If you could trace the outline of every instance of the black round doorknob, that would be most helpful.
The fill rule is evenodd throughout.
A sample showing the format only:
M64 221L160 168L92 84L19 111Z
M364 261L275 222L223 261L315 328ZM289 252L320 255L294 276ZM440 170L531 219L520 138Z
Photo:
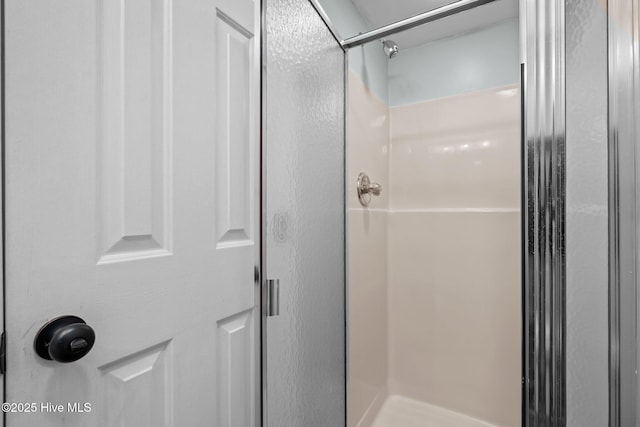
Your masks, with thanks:
M50 321L42 327L36 336L34 346L37 354L44 359L65 363L73 362L83 357L90 351L94 344L95 340L95 334L92 328L82 319L76 316L61 316Z

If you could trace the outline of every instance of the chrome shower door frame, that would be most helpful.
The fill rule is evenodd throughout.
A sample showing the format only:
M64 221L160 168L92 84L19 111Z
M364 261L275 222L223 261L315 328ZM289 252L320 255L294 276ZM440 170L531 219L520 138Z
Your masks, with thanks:
M638 166L640 160L637 115L640 110L640 49L638 43L640 39L640 0L608 0L609 25L608 30L609 71L608 76L609 93L608 142L609 206L608 210L609 226L609 427L615 427L636 425L640 419L638 401L638 380L637 376L638 362L638 261L639 247L638 206L640 186Z
M565 333L566 306L565 217L565 24L564 1L550 0L520 0L522 67L522 193L523 317L522 354L523 358L522 427L562 426L566 425L566 356Z

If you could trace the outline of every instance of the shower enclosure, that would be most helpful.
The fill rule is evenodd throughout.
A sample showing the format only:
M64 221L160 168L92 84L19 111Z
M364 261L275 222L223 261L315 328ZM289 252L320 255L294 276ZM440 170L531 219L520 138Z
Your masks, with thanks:
M415 225L389 237L389 244L398 246L396 272L413 263L419 268L421 254L437 263L445 261L437 252L425 253L416 245L408 257L401 255L402 247L415 239L428 241L438 230L445 243L449 228L463 233L455 239L465 240L465 231L484 230L474 251L481 256L483 240L493 239L490 223L508 221L506 245L502 251L513 257L509 273L503 298L494 299L492 311L505 313L509 321L489 320L486 331L511 344L508 357L491 361L498 370L486 374L498 376L508 360L506 390L500 386L474 404L482 406L491 400L508 408L505 425L515 425L519 417L519 255L519 114L519 84L502 87L475 100L475 109L490 110L495 107L507 114L512 142L506 159L510 176L495 178L507 182L510 208L499 207L496 217L481 211L487 206L479 206L469 215L462 206L450 220L441 208L426 228L410 217L412 206L388 216L379 210L380 202L388 205L390 197L413 197L405 191L412 187L408 177L396 176L395 187L388 187L389 170L368 168L372 181L360 175L361 196L373 202L369 210L356 210L355 174L365 171L353 168L370 148L359 142L367 137L353 132L369 120L376 121L378 135L368 133L377 150L389 153L389 107L372 105L366 98L367 89L350 74L343 45L352 49L361 44L381 39L380 53L392 60L399 54L398 45L381 32L368 39L360 37L342 42L319 5L312 2L269 0L266 5L264 43L265 72L263 77L264 105L263 186L267 192L263 206L264 275L263 360L263 417L266 426L358 425L370 426L385 400L388 388L413 388L412 396L426 396L420 385L438 370L437 360L462 354L446 347L455 344L456 337L438 351L417 350L411 333L387 335L387 289L381 278L389 277L386 264L387 248L379 242L386 239L386 227L402 227L406 220ZM442 319L435 306L420 307L420 303L441 299L437 294L411 296L417 289L406 288L390 298L414 300L417 306L405 307L408 318L394 317L397 331L420 327L419 321L436 331ZM393 111L397 144L413 132L411 125L422 114L438 118L439 105L432 105L430 111ZM412 407L414 401L390 398L385 417L396 410L411 418L427 407ZM469 322L484 309L474 298L493 299L478 286L478 295L471 293L466 308ZM482 151L497 142L485 134L469 148L440 143L438 148ZM397 376L396 385L386 385L388 356L394 359ZM427 22L455 13L456 7L446 7L421 19ZM437 410L415 421L419 424L446 414ZM462 1L457 12L488 2ZM411 320L410 316L422 310L435 316ZM450 401L463 390L452 388L443 395ZM460 370L461 378L481 365L467 363L468 371ZM480 126L495 119L480 115L475 122ZM374 375L373 384L384 384L378 391L364 376ZM370 232L368 249L359 239ZM398 124L404 119L408 127L404 136ZM447 107L452 111L464 105L465 100ZM426 375L425 380L410 381L415 374ZM453 422L472 418L454 415ZM496 321L507 328L492 328ZM486 97L495 105L482 105ZM448 338L446 326L440 340ZM517 53L512 67L518 70ZM446 385L446 371L439 386ZM503 289L493 286L498 297ZM395 425L392 417L384 425ZM382 189L374 180L384 182Z
M521 425L521 163L519 33L517 2L508 2L491 11L502 18L498 21L481 21L475 10L444 18L451 31L434 39L419 28L390 36L380 50L374 45L367 52L367 72L378 65L374 60L385 55L387 97L356 68L349 72L348 187L349 327L349 427L490 426L513 427ZM382 188L367 199L358 198L352 184L361 180L362 170ZM360 55L362 47L352 47L350 55Z
M616 383L622 372L633 372L636 354L627 346L609 355L611 393L605 393L606 344L602 339L603 299L588 300L604 288L577 273L588 267L602 271L603 238L600 192L591 193L594 210L580 212L580 200L573 199L580 170L602 183L596 149L588 172L577 149L567 163L567 132L585 142L596 137L580 132L603 123L603 104L577 96L604 93L602 63L605 7L583 2L519 1L519 18L510 23L519 33L516 80L481 91L468 99L438 97L421 111L408 111L416 105L388 107L371 95L374 73L355 80L348 64L357 69L372 54L357 47L370 43L385 62L401 64L403 45L396 33L493 2L462 0L375 30L362 29L339 34L317 1L267 0L264 19L263 124L263 242L263 302L263 414L265 426L329 425L396 426L388 414L407 417L418 400L458 412L458 425L543 426L577 425L597 409L596 417L632 406L627 399L616 400L615 387L630 389L636 382ZM503 188L493 196L476 180L466 189L456 177L485 161ZM508 122L509 147L504 158L473 158L469 153L489 152L499 144L481 135L487 122L496 129ZM589 378L578 370L580 348L576 340L585 324L597 325L598 333L589 349ZM455 112L468 109L463 123L478 129L472 141L447 141L445 133L461 124ZM611 288L611 313L636 313L631 303L614 305L621 297L613 291L635 295L635 284ZM578 252L567 252L567 221L571 240L591 249L589 266L582 265ZM470 262L455 255L475 256L474 270L481 276L476 284L462 271ZM426 149L410 140L422 131L438 142ZM423 406L412 414L433 410L415 423L449 414ZM436 159L414 176L425 150ZM610 339L620 344L621 334L633 335L628 321ZM594 227L581 230L580 217L594 214ZM594 87L584 91L564 81L593 83ZM577 277L590 286L591 294L580 294ZM470 160L469 168L448 161L455 156ZM600 36L594 48L583 41L588 34ZM430 340L416 340L415 331L429 330ZM462 404L454 399L460 394L479 398ZM459 371L438 372L447 363L460 367ZM426 280L437 285L426 292L419 284ZM366 157L373 165L362 170L358 162ZM369 206L361 208L356 185ZM573 307L580 316L567 316L567 307ZM477 367L484 363L492 368L479 374ZM625 37L610 30L610 41ZM402 393L412 401L387 397ZM358 317L362 307L374 315ZM598 383L580 391L587 380ZM385 399L394 405L384 414ZM355 285L353 275L360 275L361 287ZM580 312L581 304L597 310ZM453 314L459 325L447 323ZM621 232L611 228L610 239ZM631 244L625 239L609 244ZM602 397L613 396L608 406ZM630 83L628 74L619 85ZM632 262L614 257L613 262Z

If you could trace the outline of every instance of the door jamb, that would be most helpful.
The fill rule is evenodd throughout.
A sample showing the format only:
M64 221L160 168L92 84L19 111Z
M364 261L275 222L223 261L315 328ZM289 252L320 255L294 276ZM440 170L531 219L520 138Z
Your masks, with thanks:
M5 205L5 185L6 181L5 172L5 79L5 1L1 0L0 3L0 140L0 189L1 193L0 198L0 222L2 229L0 233L0 268L1 268L0 319L1 323L0 328L1 332L0 361L1 370L0 377L0 402L4 403L6 400L6 362L5 358L6 348L6 333L5 329L6 321L6 310L5 285L6 271L5 266L6 250L5 241L6 243ZM6 426L6 412L2 412L2 425Z

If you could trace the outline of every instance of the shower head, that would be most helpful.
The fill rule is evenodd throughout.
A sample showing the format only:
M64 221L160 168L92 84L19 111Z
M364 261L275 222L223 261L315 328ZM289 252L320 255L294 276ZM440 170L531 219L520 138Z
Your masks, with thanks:
M394 58L397 54L399 50L398 45L394 42L392 40L388 40L382 39L381 41L383 46L383 50L386 56L390 59Z

